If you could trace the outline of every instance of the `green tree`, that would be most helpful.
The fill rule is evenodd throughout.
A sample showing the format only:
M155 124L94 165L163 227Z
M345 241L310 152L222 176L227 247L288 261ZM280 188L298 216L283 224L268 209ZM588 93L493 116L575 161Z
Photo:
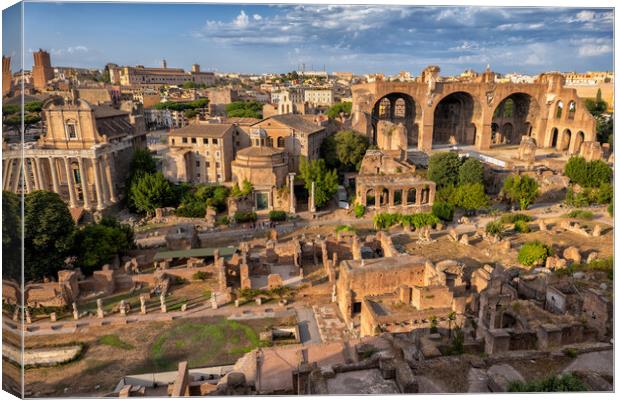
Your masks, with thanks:
M258 118L258 119L262 118L262 104L256 101L237 101L226 105L226 113L227 117L235 117Z
M440 219L444 221L449 222L453 220L454 211L454 207L452 204L444 202L439 202L435 201L432 207L432 213Z
M512 175L505 179L502 190L506 197L513 202L518 203L521 210L525 210L530 205L531 205L538 195L538 184L535 179L525 175L521 176L517 175Z
M169 181L160 173L150 174L142 174L135 179L130 188L130 197L138 212L145 213L149 216L153 215L154 209L174 205L176 196L174 191Z
M462 164L459 169L458 181L460 185L467 184L477 184L475 183L484 184L484 168L483 164L479 160L472 158L467 158Z
M16 194L7 191L3 191L2 196L2 257L3 273L5 277L13 279L18 282L21 282L21 271L22 267L21 258L21 238L22 234L21 225L21 199Z
M358 134L350 130L338 131L335 135L331 135L324 139L321 148L322 155L326 162L328 168L335 168L341 171L358 171L362 160L369 146L369 142L368 137Z
M133 231L131 227L127 225L121 224L114 218L104 218L98 223L89 224L75 232L74 245L73 254L77 256L77 264L81 269L84 274L89 275L94 271L101 268L105 264L112 262L115 255L123 256L130 249L135 248Z
M129 172L130 178L140 174L154 174L156 171L156 163L151 153L148 149L138 149L134 151L132 159L130 165Z
M469 211L479 210L488 206L489 201L488 197L485 193L483 184L478 183L473 184L464 184L457 187L453 195L452 204Z
M431 155L429 162L427 176L428 178L436 183L438 190L449 185L457 186L459 175L459 170L461 165L461 161L456 153L452 152L439 152Z
M327 114L328 118L333 119L339 119L342 114L345 118L350 116L352 111L352 102L340 102L334 104L328 109Z
M71 251L75 226L68 207L58 194L45 191L35 191L25 195L24 214L24 274L26 281L33 280L39 280L45 277L55 278L58 271L64 267L64 261Z
M313 181L315 184L315 194L314 198L316 207L320 208L327 204L333 197L337 191L338 187L338 179L336 170L329 170L326 165L324 159L313 160L309 162L304 158L302 158L300 168L300 178L304 181L306 190L310 191L312 183Z
M608 184L611 182L613 175L613 171L603 160L596 160L588 162L582 157L578 156L574 156L570 158L565 167L565 175L570 179L572 183L576 183L583 187L597 188L603 184Z

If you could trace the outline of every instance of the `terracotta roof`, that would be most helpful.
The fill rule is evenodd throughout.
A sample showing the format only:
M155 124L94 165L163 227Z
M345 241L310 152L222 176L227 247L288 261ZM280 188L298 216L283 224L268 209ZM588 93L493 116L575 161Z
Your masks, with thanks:
M323 130L324 128L321 126L309 121L305 118L299 115L295 114L283 114L281 115L275 115L268 118L274 120L300 132L308 134ZM260 121L262 122L266 120Z
M169 135L176 136L188 136L211 137L219 138L224 137L227 132L233 128L233 124L193 124L177 129L171 130Z
M247 156L251 157L270 156L283 153L285 150L268 147L248 147L238 151L237 154L239 156Z
M92 105L94 112L95 118L105 118L119 116L127 115L130 113L105 105L99 105L101 106Z

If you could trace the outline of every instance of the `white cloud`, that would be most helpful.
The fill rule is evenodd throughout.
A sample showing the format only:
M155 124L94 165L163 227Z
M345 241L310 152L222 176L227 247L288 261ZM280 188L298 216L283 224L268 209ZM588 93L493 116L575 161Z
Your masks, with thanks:
M613 49L613 47L609 45L587 45L579 47L578 51L579 57L586 57L599 56L604 54L611 53Z
M234 20L232 24L238 28L245 28L249 26L249 18L242 9L240 13Z
M253 18L255 21L259 21L263 19L263 17L262 16L258 14L254 14L253 17Z

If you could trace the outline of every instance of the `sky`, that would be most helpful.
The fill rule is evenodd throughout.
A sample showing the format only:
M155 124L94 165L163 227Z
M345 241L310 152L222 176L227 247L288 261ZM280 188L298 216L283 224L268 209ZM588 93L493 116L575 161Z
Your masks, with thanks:
M200 64L202 70L248 73L289 72L305 63L305 70L350 71L358 74L380 72L392 74L407 70L417 76L426 65L440 65L442 75L456 74L470 68L481 72L488 63L495 72L534 74L546 71L613 70L613 9L443 7L382 6L272 5L61 3L27 2L24 6L24 27L25 69L30 68L33 62L31 52L41 48L50 52L53 65L102 68L106 64L159 66L164 58L168 66L189 69L192 63ZM13 36L7 14L3 16L3 55L20 54Z

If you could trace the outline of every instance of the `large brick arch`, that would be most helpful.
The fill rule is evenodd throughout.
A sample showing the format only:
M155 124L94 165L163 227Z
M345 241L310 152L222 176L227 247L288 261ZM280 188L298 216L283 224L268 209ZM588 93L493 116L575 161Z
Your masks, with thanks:
M556 74L543 74L533 83L496 83L492 79L462 82L442 82L426 83L420 78L414 82L396 82L380 81L354 85L352 89L353 99L353 128L373 139L373 110L379 100L396 94L409 96L415 105L415 114L412 123L416 125L418 133L417 148L427 152L432 149L435 111L442 100L458 92L467 93L473 100L474 107L471 123L475 133L474 145L479 149L487 149L494 145L492 141L492 128L494 112L501 103L512 96L521 96L530 102L527 116L521 125L506 121L517 131L511 139L511 145L520 140L516 135L527 134L532 136L539 147L550 147L553 139L553 128L557 128L561 134L566 128L575 133L582 132L578 139L576 134L571 135L571 144L566 151L570 153L577 152L582 142L594 141L596 137L594 118L587 110L583 101L576 94L576 90L563 87L563 78ZM555 103L561 99L564 104L564 110L561 118L555 119ZM568 106L573 101L574 108L569 117Z

